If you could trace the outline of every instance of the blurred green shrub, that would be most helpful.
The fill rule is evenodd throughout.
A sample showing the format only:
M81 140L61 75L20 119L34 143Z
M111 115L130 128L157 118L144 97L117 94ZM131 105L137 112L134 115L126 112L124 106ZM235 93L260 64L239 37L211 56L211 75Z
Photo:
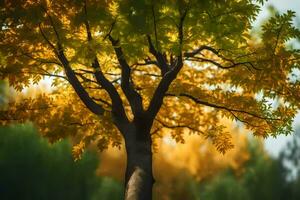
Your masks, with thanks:
M0 127L0 199L3 200L94 200L98 199L105 200L114 200L121 199L122 193L122 188L121 184L109 178L101 177L96 176L95 172L98 165L97 155L91 152L86 152L83 156L81 160L74 162L71 152L71 143L67 140L62 140L52 145L45 139L40 136L32 125L20 125L4 127Z

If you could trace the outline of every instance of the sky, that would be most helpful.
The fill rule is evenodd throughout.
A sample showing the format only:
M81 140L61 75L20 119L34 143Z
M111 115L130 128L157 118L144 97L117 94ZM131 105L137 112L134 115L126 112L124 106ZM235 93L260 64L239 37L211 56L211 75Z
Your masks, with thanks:
M298 19L295 20L295 24L300 24L300 0L270 0L263 6L262 10L259 15L256 22L254 22L254 25L258 24L267 17L268 17L268 13L267 8L271 5L273 5L280 13L285 12L288 10L292 10L296 12L296 15ZM287 142L291 140L292 139L292 135L287 136L283 135L281 135L276 138L271 137L266 139L265 142L265 147L268 153L274 157L278 157L280 151L286 146ZM300 111L294 121L294 128L296 125L300 126Z
M264 4L263 8L258 17L258 20L262 20L262 19L267 17L268 15L267 8L270 6L274 6L278 11L282 12L286 12L287 10L291 10L295 11L297 16L300 17L300 0L268 0L267 3ZM298 13L297 11L298 9Z

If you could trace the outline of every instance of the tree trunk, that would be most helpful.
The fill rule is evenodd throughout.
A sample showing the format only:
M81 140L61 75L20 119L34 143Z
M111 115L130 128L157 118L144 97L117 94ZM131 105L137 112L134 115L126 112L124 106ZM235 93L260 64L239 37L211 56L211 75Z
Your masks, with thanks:
M149 132L144 130L138 130L135 126L130 128L129 132L125 135L129 136L125 138L126 151L127 155L127 165L125 177L125 200L152 200L152 188L154 181L152 170L152 151L151 147L152 143L151 140L151 136Z

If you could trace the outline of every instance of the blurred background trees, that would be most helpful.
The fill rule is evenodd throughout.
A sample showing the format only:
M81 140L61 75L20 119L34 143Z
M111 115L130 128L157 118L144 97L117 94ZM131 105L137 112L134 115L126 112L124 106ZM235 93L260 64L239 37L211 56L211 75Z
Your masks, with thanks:
M160 169L154 196L154 200L180 200L184 199L199 200L294 200L300 199L300 159L299 155L300 127L296 131L293 138L282 152L278 158L272 158L266 152L261 141L255 138L248 138L234 128L237 134L233 137L240 143L236 148L225 155L220 155L204 140L191 137L183 144L176 144L169 140L161 141L162 150L169 150L171 154L155 153L155 163ZM122 188L121 177L124 164L117 161L119 156L114 149L98 157L92 149L84 153L80 160L74 161L72 157L71 146L69 140L62 140L50 145L47 140L41 137L32 124L5 126L0 128L0 199L6 200L17 199L44 200L51 199L110 200L122 199ZM211 173L199 175L196 170L211 167ZM205 146L205 148L200 148L198 153L187 154L190 148L198 148ZM169 163L169 159L177 161ZM99 163L99 157L104 161ZM175 149L174 145L179 145Z
M262 145L255 140L248 144L248 148L250 155L250 159L244 164L244 172L241 174L235 174L234 171L227 169L207 181L200 183L193 182L192 192L194 195L195 199L215 200L219 199L226 200L228 199L235 200L296 200L300 199L300 170L299 166L300 156L294 152L295 150L299 151L300 134L300 127L297 128L293 138L293 139L285 149L280 154L279 158L272 158L265 152Z
M101 178L95 175L98 164L98 159L96 154L91 152L87 152L83 155L82 159L76 162L72 159L71 145L68 140L62 140L52 145L50 145L46 139L41 138L33 126L29 124L6 127L0 127L0 199L5 200L15 200L19 199L30 200L51 200L55 199L60 200L65 200L69 199L76 200L87 200L100 199L115 200L120 199L122 192L121 188L113 179L106 177Z

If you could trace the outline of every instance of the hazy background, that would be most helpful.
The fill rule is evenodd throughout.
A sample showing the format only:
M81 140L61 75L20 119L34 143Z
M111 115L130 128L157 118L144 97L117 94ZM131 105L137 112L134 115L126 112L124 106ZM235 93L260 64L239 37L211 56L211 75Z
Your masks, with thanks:
M263 7L257 19L254 23L253 25L256 26L258 25L265 19L269 16L268 8L273 5L278 11L282 13L287 11L288 10L292 10L296 12L296 16L297 16L294 23L299 27L300 27L300 0L269 0ZM292 136L291 135L287 136L283 135L280 135L276 137L278 138L273 138L271 137L265 140L265 147L269 154L276 157L279 155L280 150L282 150L285 146L287 142L291 140ZM294 121L294 127L298 124L299 126L300 122L300 113L298 113L298 114Z

